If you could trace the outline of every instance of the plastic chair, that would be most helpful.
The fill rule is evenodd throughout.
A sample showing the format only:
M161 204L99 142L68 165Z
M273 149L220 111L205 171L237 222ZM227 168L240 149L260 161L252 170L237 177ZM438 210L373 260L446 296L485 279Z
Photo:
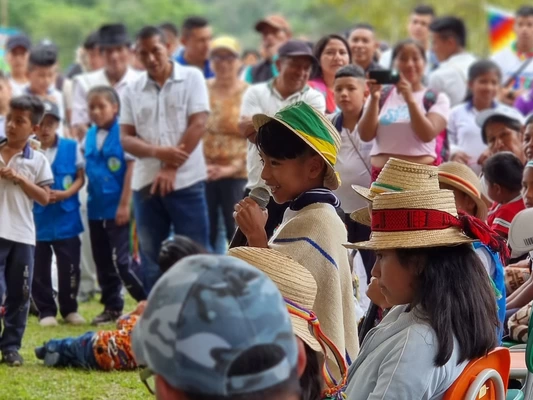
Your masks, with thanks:
M450 388L446 392L443 400L455 400L459 399L472 400L476 399L491 400L506 400L506 395L510 369L510 353L508 349L502 347L498 347L490 352L487 356L471 361L465 368L461 374Z

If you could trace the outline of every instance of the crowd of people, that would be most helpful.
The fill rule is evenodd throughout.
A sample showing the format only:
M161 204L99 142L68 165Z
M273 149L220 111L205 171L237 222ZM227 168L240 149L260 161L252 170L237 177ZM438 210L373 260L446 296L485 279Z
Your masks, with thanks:
M132 40L124 24L107 24L88 36L78 51L76 61L63 75L58 69L58 48L47 39L33 45L24 33L9 37L5 50L10 72L0 75L0 348L3 364L22 366L20 351L31 302L42 329L58 325L58 311L65 324L87 325L78 303L99 294L103 309L91 325L116 324L116 329L92 330L81 336L52 339L34 351L47 367L74 367L106 371L142 369L141 380L161 399L217 400L264 399L441 399L469 362L486 355L504 340L525 341L533 303L533 284L528 231L533 216L527 209L533 207L533 57L533 7L523 6L516 13L516 45L484 60L466 51L468 30L460 17L436 15L431 6L419 5L413 9L407 25L409 37L385 49L372 25L360 22L347 32L328 34L314 43L294 38L290 23L281 15L269 15L254 25L261 38L261 49L244 51L235 37L214 34L208 20L189 16L179 29L172 23L143 27ZM124 315L125 290L139 305ZM254 196L259 187L269 194L263 208ZM247 245L231 241L237 227ZM377 318L370 318L369 309L378 309ZM359 330L370 321L371 331Z

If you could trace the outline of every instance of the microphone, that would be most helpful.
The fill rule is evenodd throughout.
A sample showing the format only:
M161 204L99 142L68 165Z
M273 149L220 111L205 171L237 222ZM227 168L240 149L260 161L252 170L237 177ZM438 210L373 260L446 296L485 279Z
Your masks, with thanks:
M252 189L248 197L257 203L262 210L266 209L266 207L270 200L270 193L266 188L262 187L257 187ZM242 247L247 245L247 239L246 237L239 228L237 228L231 241L228 248Z

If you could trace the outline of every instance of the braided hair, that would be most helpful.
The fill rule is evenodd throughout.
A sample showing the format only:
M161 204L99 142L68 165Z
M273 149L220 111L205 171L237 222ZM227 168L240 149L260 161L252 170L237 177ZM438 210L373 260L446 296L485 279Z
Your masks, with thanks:
M90 89L87 95L87 99L90 99L94 95L102 95L106 97L110 103L118 106L118 113L120 113L120 98L118 93L113 87L100 85L101 86L96 86Z

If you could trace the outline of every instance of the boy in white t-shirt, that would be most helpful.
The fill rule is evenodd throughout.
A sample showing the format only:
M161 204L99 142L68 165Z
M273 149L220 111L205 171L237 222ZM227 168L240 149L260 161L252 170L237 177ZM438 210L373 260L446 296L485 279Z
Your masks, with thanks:
M0 300L6 295L3 307L0 311L0 316L3 321L3 328L0 334L0 348L3 362L10 366L20 366L24 362L18 352L26 326L33 273L35 240L36 236L32 210L34 201L42 205L48 205L50 194L50 186L53 182L53 176L50 165L45 156L31 147L29 139L39 128L39 123L44 112L44 106L38 98L31 96L21 96L11 100L6 123L6 136L0 143Z

